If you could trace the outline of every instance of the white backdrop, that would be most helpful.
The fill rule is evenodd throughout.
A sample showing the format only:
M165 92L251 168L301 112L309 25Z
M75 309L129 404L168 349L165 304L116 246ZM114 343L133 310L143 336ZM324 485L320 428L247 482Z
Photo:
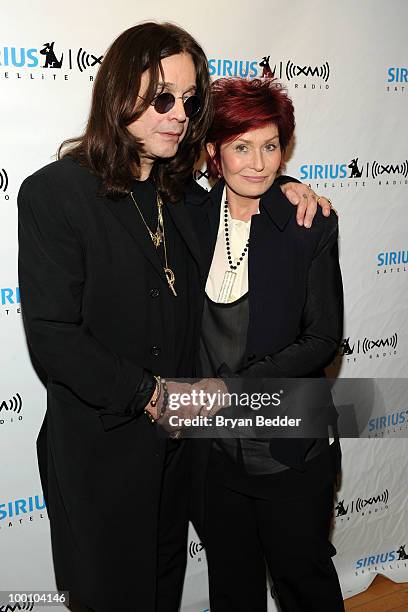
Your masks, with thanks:
M94 0L58 3L48 0L3 4L0 25L0 102L1 124L0 155L0 340L0 589L55 589L49 541L49 526L39 481L34 444L45 411L46 395L30 364L21 323L17 278L16 199L19 186L26 176L51 161L62 139L81 133L87 116L93 79L105 49L120 32L143 19L174 20L194 35L202 44L209 58L212 76L262 75L261 60L268 55L270 68L286 83L296 108L296 143L286 171L331 198L340 215L340 243L346 307L344 343L332 369L342 377L407 378L407 319L408 239L407 235L408 153L407 105L408 95L408 61L406 51L406 29L408 6L405 0L331 0L293 0L289 3L267 0L195 3L179 0L141 4L126 0L102 4ZM397 581L408 581L408 530L407 441L408 407L398 394L386 408L389 420L370 423L370 436L377 439L343 441L344 460L343 483L336 502L333 541L338 551L335 560L345 598L365 589L378 571ZM197 536L191 531L189 542L189 560L182 611L202 612L208 608L205 556ZM45 68L46 56L39 53L45 44L53 42L58 68Z

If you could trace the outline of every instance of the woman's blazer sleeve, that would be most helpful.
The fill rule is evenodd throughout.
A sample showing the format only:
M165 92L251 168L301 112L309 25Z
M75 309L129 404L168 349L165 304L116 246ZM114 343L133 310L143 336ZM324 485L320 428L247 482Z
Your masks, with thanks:
M49 381L65 385L84 402L97 409L101 415L116 415L128 419L142 413L154 390L154 378L141 367L114 353L100 342L84 327L81 314L82 299L86 280L83 248L72 227L63 206L56 205L52 190L47 189L44 178L35 175L25 180L21 187L18 198L19 226L19 278L23 316L29 347L47 374Z
M324 229L315 252L308 272L306 298L302 314L301 331L296 341L275 354L268 355L259 361L246 368L240 370L239 375L246 377L308 377L328 366L335 355L342 337L343 317L343 288L338 256L338 226L337 217L333 211L329 218L322 221Z

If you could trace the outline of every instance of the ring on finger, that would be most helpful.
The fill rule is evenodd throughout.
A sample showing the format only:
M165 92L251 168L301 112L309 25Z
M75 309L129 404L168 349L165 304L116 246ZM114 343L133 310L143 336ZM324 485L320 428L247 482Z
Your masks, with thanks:
M330 207L332 207L332 203L330 199L326 197L325 199L326 199ZM319 201L324 197L322 196L318 196L316 202L318 205Z

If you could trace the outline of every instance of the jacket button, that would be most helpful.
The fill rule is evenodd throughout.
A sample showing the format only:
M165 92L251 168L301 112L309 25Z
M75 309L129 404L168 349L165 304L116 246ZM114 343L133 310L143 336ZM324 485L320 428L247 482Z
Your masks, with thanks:
M150 351L152 355L156 357L160 355L161 351L160 347L159 347L155 345L151 347Z
M256 355L254 354L250 354L252 355L248 355L247 360L249 361L253 361L256 357Z
M157 298L160 294L160 292L158 288L153 288L150 290L150 294L151 298Z

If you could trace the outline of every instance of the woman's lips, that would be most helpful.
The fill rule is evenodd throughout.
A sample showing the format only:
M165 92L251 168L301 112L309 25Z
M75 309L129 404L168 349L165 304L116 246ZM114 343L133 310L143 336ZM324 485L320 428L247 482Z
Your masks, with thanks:
M250 182L257 183L263 182L267 177L263 176L259 177L259 176L254 177L241 175L242 178Z

